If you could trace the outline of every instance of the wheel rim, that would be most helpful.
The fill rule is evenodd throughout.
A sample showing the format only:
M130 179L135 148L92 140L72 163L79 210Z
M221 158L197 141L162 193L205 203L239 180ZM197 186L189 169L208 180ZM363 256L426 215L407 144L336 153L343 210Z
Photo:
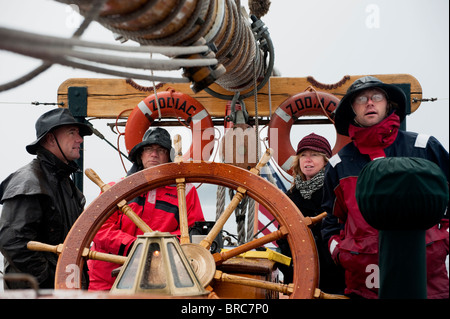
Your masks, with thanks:
M117 204L124 199L128 201L150 190L163 186L174 184L176 179L182 177L189 183L209 183L235 189L239 187L246 189L246 194L265 207L272 214L279 224L287 229L288 233L287 238L292 254L292 259L294 266L293 291L289 298L311 299L318 282L318 259L314 239L306 223L304 217L292 201L275 186L259 176L246 170L227 164L211 162L182 162L165 164L139 171L114 185L91 203L77 220L67 236L57 264L55 280L55 289L62 289L79 288L81 279L73 285L73 274L65 269L72 269L75 264L81 272L84 263L83 250L89 247L96 233L101 226L117 208Z

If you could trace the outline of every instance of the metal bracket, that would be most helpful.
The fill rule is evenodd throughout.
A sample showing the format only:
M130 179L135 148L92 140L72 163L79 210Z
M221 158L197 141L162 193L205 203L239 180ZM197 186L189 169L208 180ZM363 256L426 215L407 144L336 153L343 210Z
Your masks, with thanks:
M87 115L87 87L68 87L68 107L70 111L76 120L81 123L85 123ZM83 183L84 157L83 144L81 144L80 158L75 161L80 168L80 170L74 173L74 182L77 188L83 193Z
M87 87L69 87L68 90L68 107L72 114L75 118L80 117L84 118L87 117Z
M248 122L249 116L247 111L245 105L244 101L240 99L240 93L236 92L231 102L230 107L230 114L226 116L225 120L228 122L233 122L233 124L244 124ZM236 103L239 103L239 107L240 106L238 110L236 110Z

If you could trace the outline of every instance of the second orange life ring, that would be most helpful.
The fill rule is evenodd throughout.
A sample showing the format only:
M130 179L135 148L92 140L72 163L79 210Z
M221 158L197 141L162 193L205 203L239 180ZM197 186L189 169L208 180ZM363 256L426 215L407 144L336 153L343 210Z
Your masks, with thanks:
M321 92L312 92L306 91L292 96L286 99L275 111L269 123L269 145L274 151L274 159L282 169L291 174L292 162L296 152L290 142L290 131L295 120L302 116L312 116L325 115L319 102L318 97L329 116L336 108L340 100L332 94ZM350 142L350 138L337 133L336 142L332 150L333 155L337 153L343 146Z

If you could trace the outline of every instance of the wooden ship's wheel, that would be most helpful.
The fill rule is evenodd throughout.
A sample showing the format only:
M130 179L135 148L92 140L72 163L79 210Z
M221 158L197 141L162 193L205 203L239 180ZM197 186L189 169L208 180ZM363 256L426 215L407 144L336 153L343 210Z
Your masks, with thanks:
M73 264L82 269L85 259L93 257L88 248L99 228L118 207L124 208L123 203L141 194L165 185L177 184L178 195L180 202L180 223L181 235L180 242L186 255L197 265L204 265L197 276L205 287L211 287L215 281L223 281L267 289L283 293L292 298L308 299L314 297L315 290L318 285L318 259L314 239L308 227L312 220L303 216L294 203L275 186L258 175L261 168L268 160L268 156L264 156L257 166L249 171L227 164L211 162L179 162L164 164L137 172L111 187L106 187L105 191L90 204L72 227L63 245L58 249L60 254L56 270L55 289L68 289L67 282L73 279L67 269L73 269ZM228 274L216 270L216 266L233 257L283 237L286 237L291 249L294 268L293 283L285 284L246 278ZM236 207L245 195L249 196L269 211L279 223L280 227L277 231L246 243L231 250L211 255L209 251L210 246ZM236 194L209 233L198 245L189 242L186 208L181 205L185 197L184 190L186 182L193 183L206 183L224 186L236 190ZM135 215L135 223L140 224L140 219ZM97 176L97 183L105 186ZM71 287L82 287L79 282ZM141 229L147 226L139 225Z

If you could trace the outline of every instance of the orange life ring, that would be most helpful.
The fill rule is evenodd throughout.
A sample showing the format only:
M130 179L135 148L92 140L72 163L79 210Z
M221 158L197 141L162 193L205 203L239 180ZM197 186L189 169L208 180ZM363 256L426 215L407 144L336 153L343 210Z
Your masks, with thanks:
M183 156L183 161L194 160L208 160L212 153L214 148L214 131L213 122L208 112L199 101L189 95L169 89L165 91L157 93L157 96L162 117L167 118L180 118L184 119L191 129L192 135L192 143L189 149ZM147 97L136 106L131 113L127 121L125 129L125 144L128 154L136 144L141 142L144 134L159 115L155 93Z
M291 174L291 169L293 157L296 152L290 141L290 131L295 120L302 116L310 116L325 115L321 106L318 100L318 96L326 112L330 115L336 108L340 100L332 94L321 92L311 92L307 91L291 96L281 103L272 116L269 125L269 145L274 151L274 159L282 169ZM337 153L343 146L350 142L349 138L336 132L337 136L335 145L332 150L333 155Z

